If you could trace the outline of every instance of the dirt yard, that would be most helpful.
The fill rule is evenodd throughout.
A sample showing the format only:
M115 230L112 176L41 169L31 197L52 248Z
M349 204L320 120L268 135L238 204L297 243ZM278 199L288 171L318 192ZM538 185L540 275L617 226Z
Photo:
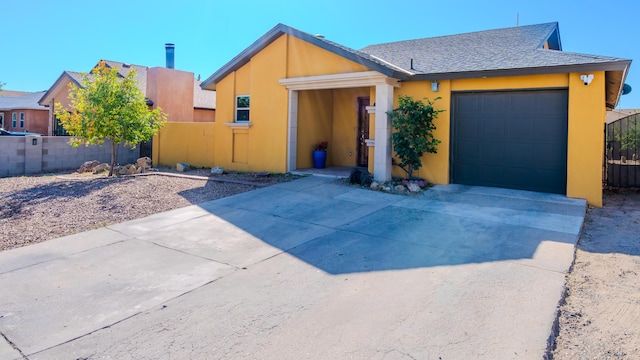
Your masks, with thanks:
M568 293L560 314L559 325L559 335L556 340L556 347L552 359L640 359L640 192L632 190L605 191L604 208L589 210L581 238L579 242L574 266L567 278Z
M280 182L294 180L294 176L241 173L234 173L212 176L210 178L223 181L213 181L156 175L133 177L108 177L104 174L99 175L70 173L62 173L52 175L0 178L0 251L6 250L146 216L156 213L203 202L209 201ZM181 174L209 177L210 170L198 169ZM167 167L160 170L175 172Z

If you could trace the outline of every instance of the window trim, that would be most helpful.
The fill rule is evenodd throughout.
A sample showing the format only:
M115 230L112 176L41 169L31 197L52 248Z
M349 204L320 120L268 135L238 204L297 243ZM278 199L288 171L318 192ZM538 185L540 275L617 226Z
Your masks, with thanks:
M251 119L250 110L250 95L248 94L244 94L240 95L236 95L235 99L235 103L234 108L235 106L234 118L234 122L239 123L249 123ZM238 107L238 99L242 97L246 97L249 98L249 107ZM245 110L249 112L249 119L245 120L238 120L238 111L241 110Z
M0 128L4 128L4 112L0 112Z
M25 121L26 117L24 112L20 112L20 118L19 116L20 124L20 128L24 128L25 126Z
M12 123L12 128L16 128L17 126L17 112L12 112L12 121L11 125Z

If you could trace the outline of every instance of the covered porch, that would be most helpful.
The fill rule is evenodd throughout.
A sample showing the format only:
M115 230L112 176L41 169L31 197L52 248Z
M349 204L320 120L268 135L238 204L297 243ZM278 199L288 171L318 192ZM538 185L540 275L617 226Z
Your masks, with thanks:
M358 166L368 168L376 180L386 181L391 179L391 127L387 112L393 110L393 99L394 87L400 87L399 81L374 71L281 79L280 84L286 87L289 93L288 100L288 122L287 171L320 174L334 174L339 177L348 177L350 170ZM311 155L314 145L322 141L329 141L327 153L327 169L313 169ZM366 122L362 121L363 115L367 118Z

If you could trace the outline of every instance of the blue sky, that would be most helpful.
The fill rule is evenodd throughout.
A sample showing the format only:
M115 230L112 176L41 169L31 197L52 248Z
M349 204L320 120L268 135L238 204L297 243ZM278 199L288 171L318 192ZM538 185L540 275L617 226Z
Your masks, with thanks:
M312 34L322 33L328 39L356 49L370 44L515 26L518 13L520 25L558 21L560 25L560 33L564 51L611 56L635 60L626 81L634 88L631 94L623 96L617 108L640 108L640 33L636 24L640 16L640 3L636 0L554 0L468 1L384 0L273 0L145 1L99 2L95 1L5 0L0 5L3 22L0 32L0 80L8 90L36 91L47 90L64 70L86 72L101 59L120 61L153 67L165 65L164 43L171 42L176 46L175 67L206 78L279 22Z

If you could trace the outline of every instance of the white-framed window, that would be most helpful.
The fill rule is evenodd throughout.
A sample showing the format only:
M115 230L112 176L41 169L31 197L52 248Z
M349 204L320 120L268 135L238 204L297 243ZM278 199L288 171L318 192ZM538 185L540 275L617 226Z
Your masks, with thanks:
M25 114L24 112L20 112L20 128L24 128L25 126Z
M236 97L236 101L235 122L246 122L250 121L250 95L237 95Z
M16 128L17 126L17 113L13 112L12 115L12 128Z
M4 113L2 112L0 112L0 128L4 128Z

